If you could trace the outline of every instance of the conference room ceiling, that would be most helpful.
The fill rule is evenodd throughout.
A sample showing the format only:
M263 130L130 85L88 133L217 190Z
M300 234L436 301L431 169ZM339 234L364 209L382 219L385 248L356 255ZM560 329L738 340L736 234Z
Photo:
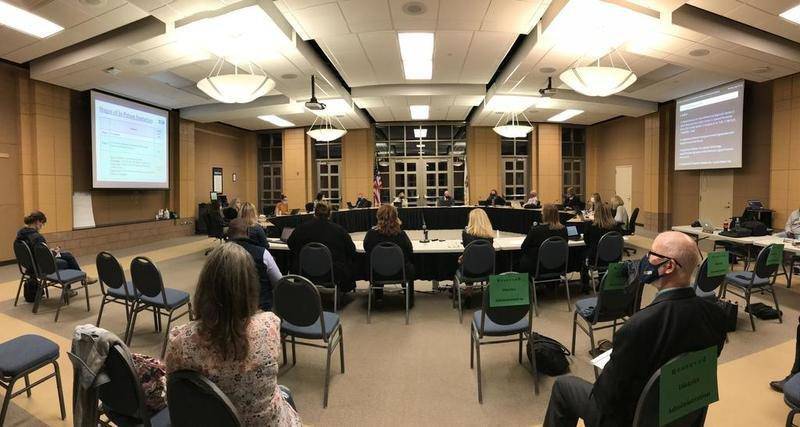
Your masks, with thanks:
M797 4L799 0L616 0L605 2L593 0L287 0L270 1L176 0L11 0L15 4L59 24L66 29L42 40L0 26L0 58L19 63L29 62L33 78L78 90L97 88L167 108L179 108L183 117L200 121L219 121L251 130L276 128L257 117L271 113L300 126L308 126L317 117L301 105L310 95L310 75L317 75L317 97L342 107L339 118L347 128L364 128L374 121L410 121L410 105L430 105L429 120L471 120L472 125L495 125L500 115L484 105L497 96L536 96L551 75L558 91L551 99L529 106L524 112L531 121L542 122L567 108L585 111L568 122L588 125L621 115L639 116L654 111L659 103L740 78L761 82L800 72L800 31L800 26L777 16ZM270 52L257 62L277 83L268 95L249 104L219 104L194 87L197 81L207 76L217 58L182 37L174 23L206 11L244 7L256 3L277 23L284 23L293 42L286 46L253 46ZM586 47L604 38L618 49L639 80L625 91L608 98L590 98L570 91L557 76L577 62L587 62ZM435 36L430 80L406 80L397 34L405 32L430 32ZM766 32L741 38L739 23L782 37L777 48ZM702 25L704 10L726 19L718 25Z

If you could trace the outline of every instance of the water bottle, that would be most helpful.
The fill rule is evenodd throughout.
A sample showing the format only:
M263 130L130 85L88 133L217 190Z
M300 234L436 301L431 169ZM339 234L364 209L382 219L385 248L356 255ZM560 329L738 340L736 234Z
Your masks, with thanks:
M428 242L429 241L428 236L428 230L425 223L423 223L423 240L424 242Z

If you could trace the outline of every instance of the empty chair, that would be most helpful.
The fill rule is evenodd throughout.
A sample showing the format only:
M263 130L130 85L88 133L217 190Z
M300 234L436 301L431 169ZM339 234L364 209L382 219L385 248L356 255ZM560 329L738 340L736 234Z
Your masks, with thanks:
M55 321L58 321L59 314L62 306L68 303L69 291L74 284L80 283L80 287L84 289L86 300L87 311L90 311L90 306L88 293L87 276L83 271L68 269L58 270L55 257L49 248L45 243L41 242L34 247L34 256L41 286L37 292L36 301L34 304L34 312L37 312L41 297L42 289L50 286L54 286L61 289L61 296L59 305L56 311Z
M778 315L779 322L782 323L782 317L777 297L774 291L773 284L777 276L778 268L781 262L771 265L767 265L767 260L771 251L777 245L769 245L761 250L756 258L753 271L737 271L726 273L720 294L720 298L724 298L729 292L745 300L747 308L750 306L750 301L752 293L768 293L772 296ZM755 324L752 310L748 310L752 330L755 331ZM728 289L730 285L738 289L741 293Z
M695 281L692 286L695 290L696 295L699 297L711 300L717 300L717 292L725 280L725 274L721 274L713 277L708 277L708 257L703 262L698 270Z
M38 335L22 335L0 344L0 386L6 390L0 417L0 425L4 425L9 403L11 399L23 393L30 397L32 388L52 378L56 379L57 392L62 420L66 418L65 406L58 362L59 354L59 348L56 343ZM53 365L53 372L31 383L29 375L49 365ZM16 382L24 378L25 387L14 391Z
M487 286L483 294L482 309L476 311L473 315L470 334L470 369L474 368L476 361L477 363L478 400L482 404L482 378L480 352L480 346L485 345L518 342L518 363L522 364L523 342L530 337L532 332L532 313L530 291L528 284L524 282L524 287L527 292L527 300L514 305L499 305L493 306L491 300L492 285ZM535 365L535 357L532 357L532 373L534 377L534 392L538 395L538 372ZM498 337L514 337L512 338L485 340L489 338L496 338ZM504 275L513 273L504 273Z
M411 293L414 289L409 289L406 276L404 255L402 249L396 244L389 242L382 242L373 248L370 257L370 279L368 291L368 302L367 323L370 323L372 300L373 291L379 288L383 288L387 285L400 285L402 290L405 295L405 323L409 324L409 314Z
M796 374L784 383L783 388L784 401L790 409L790 411L787 416L785 427L790 427L794 426L793 422L794 416L800 412L800 374Z
M604 234L600 239L597 245L596 252L594 260L590 260L588 269L592 282L592 288L596 291L597 284L601 277L605 272L608 264L621 261L623 253L624 243L624 239L620 233L613 231Z
M331 287L334 292L334 312L338 312L338 304L339 288L334 276L333 259L329 249L324 244L316 242L312 242L303 246L300 251L298 257L300 275L310 280L317 286L330 289Z
M643 226L643 224L638 224L636 221L638 220L639 208L634 208L632 212L628 222L625 227L622 234L625 235L635 235L636 226ZM630 257L637 253L637 249L632 246L626 246L623 250L626 255Z
M304 345L312 347L326 349L326 364L323 406L327 407L331 357L338 345L341 373L345 372L343 341L343 332L339 315L335 313L323 311L319 292L316 286L306 278L295 275L287 275L282 278L274 290L274 312L281 320L281 341L283 348L284 365L286 362L286 338L290 336L292 345L292 364L296 365L296 345ZM317 344L313 341L320 341L324 344Z
M106 303L114 303L123 305L125 309L126 321L125 333L127 333L130 324L131 316L131 310L137 297L134 286L126 281L123 269L116 258L110 253L103 251L98 254L96 258L96 264L102 297L101 304L96 323L96 327L100 325Z
M197 372L189 370L181 370L170 373L167 378L167 399L171 424L176 427L212 426L227 427L237 427L243 425L235 407L226 395L212 382L204 376Z
M189 293L179 290L165 287L159 270L153 262L147 258L139 256L133 259L130 268L132 280L139 297L135 301L131 313L131 320L126 342L127 346L131 343L138 314L142 311L153 311L157 331L161 331L161 316L167 316L168 320L161 352L161 359L164 355L171 323L187 314L192 321L192 307ZM187 310L175 316L176 312L183 306L188 306Z
M41 282L39 282L36 264L32 252L27 243L22 240L15 240L13 246L15 256L20 273L20 281L14 305L17 306L20 293L25 283L30 280L36 281L37 295L40 291Z
M214 210L215 203L212 203L212 207L205 214L205 218L207 229L207 237L215 239L213 243L223 243L225 239L224 220L219 211L218 205ZM214 247L213 245L205 251L205 255L208 255Z
M462 322L463 313L461 291L462 285L471 287L475 284L480 284L481 287L488 284L489 276L495 273L495 253L494 248L491 243L485 240L475 240L467 245L463 253L462 262L455 274L454 285L457 295L457 299L459 322Z
M534 305L534 310L538 317L538 303L536 287L537 284L552 283L563 283L565 287L568 307L568 311L571 310L571 304L568 279L567 277L568 267L569 246L566 240L558 236L547 238L540 246L538 253L536 271L531 281Z

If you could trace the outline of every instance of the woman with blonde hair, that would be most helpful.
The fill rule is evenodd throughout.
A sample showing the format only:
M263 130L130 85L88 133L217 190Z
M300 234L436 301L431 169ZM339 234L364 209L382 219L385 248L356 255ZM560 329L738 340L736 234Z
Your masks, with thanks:
M584 285L589 283L588 269L587 265L594 262L596 256L597 246L600 240L606 233L614 231L621 232L620 225L615 221L610 207L606 206L598 206L594 214L594 220L587 225L583 235L585 244L586 262L580 276Z
M402 223L399 219L397 209L392 205L387 204L379 206L376 213L377 221L376 226L367 231L363 245L368 260L373 249L379 244L385 242L395 243L403 251L405 267L405 272L410 301L410 306L413 306L414 284L414 279L415 275L413 262L413 246L407 234L401 228ZM375 295L377 299L381 299L383 295L382 289L377 289Z
M596 211L599 207L604 205L603 204L602 199L599 193L596 192L592 194L586 207L588 211L592 212Z
M544 241L551 237L557 236L566 239L567 235L565 227L560 221L560 217L556 206L552 204L545 204L542 209L542 224L533 224L521 246L522 256L520 260L519 270L522 272L535 273L538 260L538 252L541 245Z
M465 247L474 240L488 240L491 244L496 233L484 209L476 208L470 211L466 228L462 232L462 245Z
M247 223L248 229L248 239L259 246L266 248L270 247L269 246L265 231L258 223L258 215L255 206L249 202L243 202L238 216Z
M612 199L610 204L611 212L614 216L614 220L623 227L626 227L629 220L628 214L626 209L624 206L624 201L619 195L615 195Z

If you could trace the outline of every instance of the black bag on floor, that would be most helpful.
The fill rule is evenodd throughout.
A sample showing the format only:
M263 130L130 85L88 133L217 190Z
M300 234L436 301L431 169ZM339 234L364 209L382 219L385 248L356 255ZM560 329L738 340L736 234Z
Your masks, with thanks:
M24 282L23 289L23 294L25 302L31 303L35 301L36 293L38 286L38 282L34 279L29 279Z
M540 372L550 376L556 376L564 374L569 371L569 362L567 358L571 353L566 347L554 339L538 334L534 332L528 341L527 346L527 354L529 361L532 361L533 354L535 354L536 360L536 369Z
M722 299L718 299L716 302L722 309L725 315L726 321L726 332L733 332L737 330L738 310L739 309L738 305L727 300Z
M774 308L765 304L761 303L753 303L745 308L745 312L751 313L758 318L762 320L773 320L779 318L779 312Z

